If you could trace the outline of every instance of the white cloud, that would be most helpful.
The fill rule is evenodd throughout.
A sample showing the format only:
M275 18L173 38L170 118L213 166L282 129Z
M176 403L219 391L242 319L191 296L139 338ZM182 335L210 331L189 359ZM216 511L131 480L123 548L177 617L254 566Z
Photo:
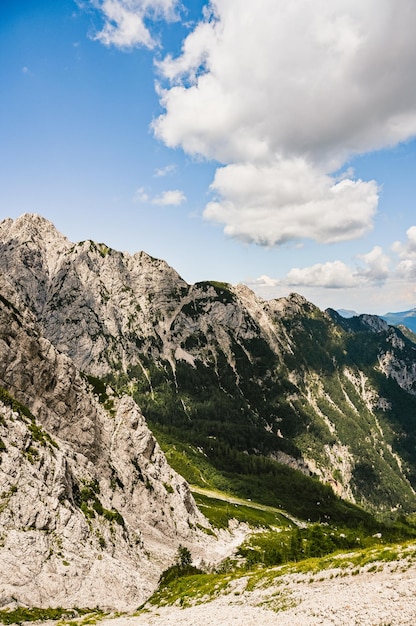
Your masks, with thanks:
M146 19L162 19L171 20L175 19L175 9L179 0L91 0L91 4L101 12L104 22L102 30L95 35L94 39L108 46L113 45L122 49L126 49L141 46L154 49L156 42L146 24Z
M145 188L141 187L136 190L133 199L134 202L148 202L149 200L149 196Z
M158 196L152 199L152 204L160 205L165 206L178 206L184 203L187 199L183 191L179 190L169 190L163 192Z
M293 290L298 291L323 309L328 307L354 309L360 312L371 312L382 315L388 311L406 310L415 306L416 290L416 227L412 226L407 232L406 242L396 242L392 247L397 256L385 254L380 246L375 246L369 253L357 255L355 264L347 264L340 260L324 263L318 263L308 267L293 267L284 277L271 277L263 274L259 278L246 282L259 296L268 299L283 297ZM362 302L366 302L364 310Z
M273 287L285 285L289 287L317 287L325 289L347 289L371 285L380 286L394 275L389 268L390 259L379 246L375 246L369 253L360 255L357 258L364 262L364 265L357 265L353 268L339 260L323 263L318 263L308 267L300 268L292 268L285 277L281 279L269 277L265 275L260 276L253 284L259 287Z
M416 256L416 226L412 226L406 231L408 241L407 242L407 254L409 255Z
M394 251L398 254L400 258L404 259L414 257L416 257L416 226L411 226L406 232L407 239L404 244L398 241L394 243L392 247Z
M212 0L205 21L199 23L184 41L182 53L178 58L167 57L157 68L170 83L159 95L166 112L153 123L154 133L170 147L182 147L187 153L219 161L223 166L217 172L212 187L218 198L206 206L205 217L224 224L226 234L271 246L290 239L308 237L324 243L358 237L371 227L378 200L376 182L355 180L350 176L340 182L331 173L342 167L352 155L394 145L416 134L416 85L413 79L416 60L416 6L413 0L313 0L259 0L255 3L236 0Z
M151 195L149 190L144 187L139 187L136 191L133 197L133 202L146 203L163 206L178 206L187 201L186 195L180 190L167 190L162 192L156 196Z
M310 267L302 268L293 268L288 274L286 278L287 284L291 286L316 286L328 288L347 288L356 287L359 281L358 277L347 265L340 261L335 261L322 264L316 264Z
M383 253L381 246L375 246L369 253L361 255L358 257L364 261L367 267L360 272L363 277L376 284L383 284L390 275L390 271L389 267L390 261L390 257Z
M153 175L155 177L163 177L175 171L177 166L174 164L170 164L162 168L156 168Z
M274 287L280 284L280 280L272 278L266 275L262 275L252 283L250 283L258 286L273 287Z
M401 260L400 261L397 267L397 274L400 279L416 281L416 226L411 226L406 232L407 239L405 243L397 242L393 245L393 249L398 255Z
M397 269L397 276L402 279L409 281L416 281L416 259L407 258L403 260L398 264Z
M325 243L345 240L360 236L370 228L378 199L378 188L374 182L345 179L337 183L301 158L286 160L268 165L258 165L250 163L234 164L217 169L212 188L220 198L207 204L204 213L206 219L225 224L225 233L243 240L269 246L295 239L306 237Z

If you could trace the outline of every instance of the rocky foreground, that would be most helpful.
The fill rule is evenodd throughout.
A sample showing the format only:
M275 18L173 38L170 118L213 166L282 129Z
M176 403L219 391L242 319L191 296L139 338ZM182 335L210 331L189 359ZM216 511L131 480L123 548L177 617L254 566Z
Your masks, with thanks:
M318 574L295 574L275 579L273 584L257 588L250 592L244 590L247 580L241 579L235 583L227 595L223 595L205 604L183 608L179 606L154 608L134 617L120 617L109 621L109 626L201 626L233 625L292 626L413 626L416 622L416 563L406 560L374 564L359 571L351 568L347 570L332 569Z

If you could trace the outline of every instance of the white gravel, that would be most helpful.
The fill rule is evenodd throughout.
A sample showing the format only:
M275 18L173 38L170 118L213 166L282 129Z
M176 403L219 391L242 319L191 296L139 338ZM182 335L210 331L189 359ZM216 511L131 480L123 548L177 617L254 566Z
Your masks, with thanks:
M135 617L120 617L102 622L103 626L216 626L220 625L257 626L416 626L416 563L406 561L390 563L379 564L379 571L362 570L357 574L357 569L325 571L315 575L294 574L276 579L272 586L248 592L237 582L231 593L219 597L208 603L186 608L175 607L152 608L147 612Z

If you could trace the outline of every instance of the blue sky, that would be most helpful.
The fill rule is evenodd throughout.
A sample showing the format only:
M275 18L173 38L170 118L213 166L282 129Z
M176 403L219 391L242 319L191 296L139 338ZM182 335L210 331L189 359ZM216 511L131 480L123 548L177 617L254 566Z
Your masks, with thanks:
M34 211L48 218L73 242L90 238L132 253L141 249L171 264L189 282L211 279L246 283L263 298L280 297L296 290L319 306L382 314L416 307L416 80L416 8L412 0L368 0L365 5L357 0L292 0L265 0L243 4L237 0L192 1L160 0L20 0L4 0L0 5L0 219Z

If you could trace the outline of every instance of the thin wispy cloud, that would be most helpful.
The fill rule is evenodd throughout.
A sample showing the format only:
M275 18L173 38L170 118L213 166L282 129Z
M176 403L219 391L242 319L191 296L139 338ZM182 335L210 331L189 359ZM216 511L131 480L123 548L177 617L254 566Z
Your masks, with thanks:
M92 38L107 46L114 46L121 49L129 49L140 46L152 49L157 45L157 41L152 34L146 20L154 20L163 19L169 21L176 19L176 9L179 0L90 0L90 5L99 11L104 21L103 27Z
M152 199L152 204L163 206L178 206L184 203L187 199L183 191L179 190L168 190L163 192L159 195Z
M139 187L136 191L133 197L133 202L137 203L158 205L161 206L179 206L186 202L187 198L184 192L178 189L172 190L166 190L155 196L150 194L149 190L144 187Z
M150 198L148 193L144 187L139 187L136 191L133 197L133 202L135 202L144 203L149 202Z
M170 164L162 168L156 168L154 172L153 176L157 178L166 176L176 171L177 167L175 164Z

